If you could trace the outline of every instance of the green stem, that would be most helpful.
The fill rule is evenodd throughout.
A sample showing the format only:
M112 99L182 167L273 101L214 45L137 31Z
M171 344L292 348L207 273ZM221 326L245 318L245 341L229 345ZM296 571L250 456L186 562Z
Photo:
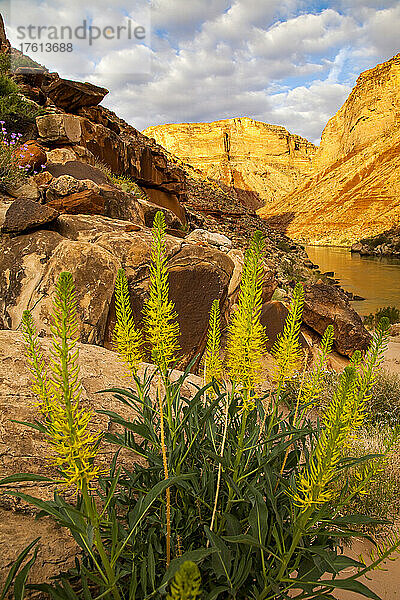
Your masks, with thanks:
M242 416L241 428L238 440L238 445L237 452L234 465L234 470L232 479L236 484L238 478L240 463L244 450L244 439L246 428L247 417L248 415L247 411L243 411ZM234 493L233 488L229 485L229 493L225 513L229 513L230 509L231 509L234 497ZM218 535L222 532L225 521L223 517L220 522L220 526L218 530Z
M103 544L100 531L98 514L95 506L88 492L86 485L83 486L82 493L88 517L93 528L95 546L98 552L104 568L108 581L109 586L114 600L122 600L121 596L115 582L116 579L114 570L110 562Z

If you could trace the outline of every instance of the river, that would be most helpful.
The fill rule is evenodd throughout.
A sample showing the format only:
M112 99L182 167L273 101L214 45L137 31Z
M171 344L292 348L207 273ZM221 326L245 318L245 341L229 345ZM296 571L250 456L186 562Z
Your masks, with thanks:
M351 253L347 248L326 246L306 246L306 251L311 261L320 267L321 272L334 271L335 278L339 280L343 288L366 299L350 303L360 315L366 315L373 312L378 308L385 306L395 306L400 308L400 258L361 256L359 254Z

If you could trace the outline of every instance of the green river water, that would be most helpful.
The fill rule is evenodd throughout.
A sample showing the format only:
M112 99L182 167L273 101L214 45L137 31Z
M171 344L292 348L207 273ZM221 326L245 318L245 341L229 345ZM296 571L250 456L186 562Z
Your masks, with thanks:
M306 246L306 251L311 261L319 265L321 272L334 271L335 277L345 289L365 298L365 300L351 303L355 310L362 315L368 314L383 306L395 306L400 308L400 260L388 257L379 257L361 256L357 254L353 254L346 248L326 246Z

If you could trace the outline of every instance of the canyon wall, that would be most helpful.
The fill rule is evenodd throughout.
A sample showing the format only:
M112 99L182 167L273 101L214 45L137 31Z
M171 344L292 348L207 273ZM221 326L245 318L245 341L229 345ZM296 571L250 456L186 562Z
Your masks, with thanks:
M210 123L187 123L162 125L147 128L143 133L175 155L224 187L225 191L233 192L242 204L250 208L258 208L269 202L275 202L291 192L306 179L306 175L311 172L311 160L317 148L302 137L290 134L284 127L258 122L246 117L221 120Z
M267 203L258 213L272 226L297 239L319 243L331 243L348 244L358 239L384 231L400 220L400 53L391 59L361 74L348 98L335 116L330 119L323 132L320 147L312 162L313 175L293 192L277 202Z

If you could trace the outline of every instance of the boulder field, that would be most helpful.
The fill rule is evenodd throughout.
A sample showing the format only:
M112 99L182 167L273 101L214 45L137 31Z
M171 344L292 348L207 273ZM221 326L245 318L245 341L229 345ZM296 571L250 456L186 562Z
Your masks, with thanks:
M16 76L22 80L26 95L40 96L44 113L32 123L21 122L22 145L16 156L25 164L27 147L33 162L40 162L41 166L27 178L23 185L7 188L0 197L0 328L16 330L19 326L23 310L30 308L43 336L49 335L52 297L56 280L62 269L73 272L77 291L80 341L110 348L114 319L113 290L117 270L122 267L127 273L135 319L139 322L148 291L152 223L157 210L164 211L167 227L167 248L171 295L177 310L181 333L182 365L201 355L205 345L209 311L213 299L219 299L225 325L236 302L243 262L243 252L255 230L262 230L266 239L263 303L271 302L276 288L289 292L297 280L307 283L305 323L319 335L329 323L335 324L336 350L347 356L355 349L365 349L370 339L356 312L352 310L343 291L328 284L314 268L301 246L271 228L251 210L206 177L98 104L108 90L91 85L65 80L45 71L26 73L23 68Z

